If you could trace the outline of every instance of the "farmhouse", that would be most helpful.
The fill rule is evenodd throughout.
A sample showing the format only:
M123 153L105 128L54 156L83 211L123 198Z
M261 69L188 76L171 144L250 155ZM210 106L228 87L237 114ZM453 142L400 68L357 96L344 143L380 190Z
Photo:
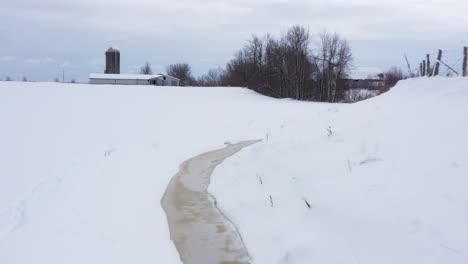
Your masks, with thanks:
M147 75L141 74L90 74L89 78L90 84L104 84L127 85L145 85L168 86L179 86L179 82L180 80L174 77L164 74Z

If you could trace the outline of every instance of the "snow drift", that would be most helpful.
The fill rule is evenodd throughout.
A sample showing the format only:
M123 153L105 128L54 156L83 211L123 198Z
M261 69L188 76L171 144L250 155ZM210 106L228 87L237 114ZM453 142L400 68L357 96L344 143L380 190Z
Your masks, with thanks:
M466 263L468 259L468 196L466 189L468 182L468 79L431 78L404 81L387 94L364 102L347 106L327 105L324 110L310 112L306 115L292 117L269 131L269 140L243 152L222 164L216 172L210 190L218 199L218 203L237 224L256 263ZM275 203L271 207L270 196ZM311 205L310 210L305 201Z
M264 141L228 159L216 169L210 191L217 197L219 206L238 226L254 263L465 263L468 257L468 196L465 191L468 181L468 142L465 138L468 133L468 79L423 78L404 81L391 91L378 97L352 105L313 103L271 99L241 88L197 88L75 85L69 84L0 82L0 259L1 263L180 263L177 252L169 238L168 226L160 202L168 183L182 161L204 152L222 147L224 142L259 139Z

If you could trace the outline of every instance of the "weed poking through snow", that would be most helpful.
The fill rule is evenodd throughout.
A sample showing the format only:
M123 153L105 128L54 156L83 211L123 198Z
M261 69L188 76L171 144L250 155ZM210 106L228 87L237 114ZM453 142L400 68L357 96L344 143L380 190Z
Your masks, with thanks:
M330 125L327 129L327 136L330 137L334 134L333 133L331 126Z
M257 174L258 179L261 185L263 185L263 181L262 177Z
M352 170L352 165L350 160L348 158L347 161L347 166L350 173Z

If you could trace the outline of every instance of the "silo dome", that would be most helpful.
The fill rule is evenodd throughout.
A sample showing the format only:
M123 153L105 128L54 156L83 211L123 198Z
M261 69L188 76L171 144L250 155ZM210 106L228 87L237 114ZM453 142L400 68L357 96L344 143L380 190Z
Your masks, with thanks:
M111 52L116 52L120 53L120 50L118 48L114 47L109 47L107 51L106 52L106 53Z

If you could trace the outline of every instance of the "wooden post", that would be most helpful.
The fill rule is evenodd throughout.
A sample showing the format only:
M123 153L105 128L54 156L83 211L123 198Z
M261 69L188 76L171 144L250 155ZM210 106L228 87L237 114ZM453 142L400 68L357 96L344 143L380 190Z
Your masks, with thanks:
M431 55L427 54L427 64L426 75L430 76L432 75L431 70L430 56Z
M438 54L436 65L435 64L434 76L438 76L439 74L440 62L442 58L442 51L443 50L439 49Z
M468 71L467 67L468 61L468 47L464 47L464 51L463 68L463 77L464 77L468 76Z
M427 69L426 65L426 61L424 59L423 62L423 72L422 76L426 76L426 69Z

